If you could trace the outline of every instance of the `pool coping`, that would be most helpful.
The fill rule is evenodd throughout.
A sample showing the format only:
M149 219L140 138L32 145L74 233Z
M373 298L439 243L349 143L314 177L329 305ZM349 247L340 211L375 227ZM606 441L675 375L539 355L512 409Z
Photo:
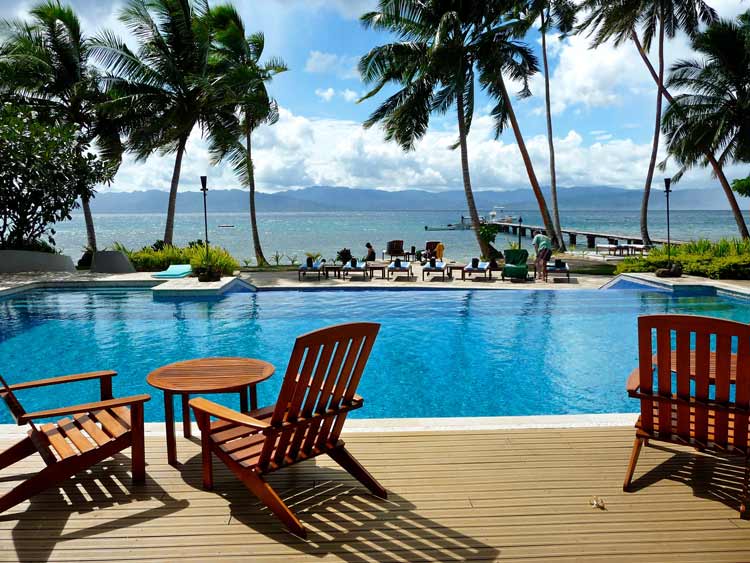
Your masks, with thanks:
M616 427L632 427L637 419L639 413L607 413L599 414L547 415L476 417L424 418L392 418L370 419L348 418L345 427L345 433L400 433L423 432L456 432L543 429L586 429ZM24 425L20 426L13 424L0 424L0 439L24 436L29 429ZM144 424L146 436L166 436L164 422L148 422ZM192 426L195 435L200 435L197 426L194 422Z

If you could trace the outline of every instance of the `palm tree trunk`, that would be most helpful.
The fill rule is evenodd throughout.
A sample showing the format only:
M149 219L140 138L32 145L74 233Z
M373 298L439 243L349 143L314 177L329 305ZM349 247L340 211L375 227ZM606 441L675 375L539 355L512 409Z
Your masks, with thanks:
M720 183L729 203L740 234L743 239L748 239L750 236L744 217L738 204L734 193L725 175L721 166L713 154L709 151L704 151L707 160L711 165L715 175ZM657 85L660 86L661 93L670 104L674 104L674 99L663 83L659 81L658 76L646 53L639 39L635 30L631 30L631 39L634 43L643 61Z
M503 98L507 107L509 119L527 172L532 189L535 195L545 229L552 240L554 246L559 248L561 243L557 239L545 198L542 192L537 178L521 131L512 105L512 101L508 92L502 76L499 79Z
M491 259L489 243L483 240L480 233L480 224L479 217L472 190L468 160L468 153L464 112L464 103L463 92L459 91L457 97L457 112L459 135L460 150L463 182L467 204L473 228L480 250L482 257Z
M544 72L546 114L549 151L550 181L553 221L553 224L559 247L561 251L566 251L561 228L557 192L555 155L551 109L551 101L549 71L546 42L545 11L542 9L541 16L542 42L542 52Z
M90 196L83 196L81 200L85 223L87 236L87 244L88 248L92 253L97 251L97 246L96 235L90 205Z
M174 223L176 204L176 199L178 190L182 160L186 145L187 138L182 138L179 141L174 164L173 174L171 182L165 231L163 240L165 244L173 245L173 240Z
M268 263L264 256L261 246L257 223L255 195L255 186L254 169L252 161L251 142L252 129L248 126L246 137L247 161L249 184L249 189L251 228L256 262L258 266L266 266ZM249 123L249 120L246 116L246 122Z

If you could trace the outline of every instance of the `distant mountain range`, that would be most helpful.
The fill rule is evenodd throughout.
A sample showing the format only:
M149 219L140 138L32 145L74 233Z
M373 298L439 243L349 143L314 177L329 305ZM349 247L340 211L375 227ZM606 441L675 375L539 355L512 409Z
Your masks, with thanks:
M368 211L415 211L461 211L467 209L463 191L457 190L438 192L419 190L390 191L375 189L353 189L345 187L316 186L297 190L256 194L259 212ZM564 210L634 210L640 208L642 191L603 187L577 187L558 189L560 207ZM109 192L103 189L91 203L94 213L164 213L167 207L168 192L156 190L134 192ZM676 210L729 210L725 196L719 188L682 190L677 187L671 197L671 207ZM530 188L505 191L475 191L475 199L480 212L485 212L496 206L504 206L510 210L536 209L536 201ZM240 212L249 210L248 192L241 190L209 190L208 207L210 212ZM203 201L201 192L179 192L177 200L177 213L203 212ZM663 190L652 191L651 208L660 209L666 205ZM748 207L748 202L740 198L740 204L744 209Z

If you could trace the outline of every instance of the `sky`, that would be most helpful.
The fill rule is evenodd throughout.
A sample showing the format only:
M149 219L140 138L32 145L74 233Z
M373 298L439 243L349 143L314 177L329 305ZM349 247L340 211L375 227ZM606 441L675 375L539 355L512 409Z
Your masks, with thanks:
M403 152L396 144L386 142L379 126L365 131L361 124L385 98L384 94L357 104L366 89L356 69L358 59L373 47L393 40L386 34L363 29L358 18L376 5L375 0L234 0L249 31L262 31L266 38L265 56L280 56L290 69L275 78L268 88L280 105L280 122L256 131L253 148L258 190L270 192L320 185L396 190L414 188L436 191L462 189L459 152L450 148L458 137L455 113L432 117L429 131L412 152ZM577 35L561 40L552 34L548 39L558 183L560 187L597 186L643 188L653 135L656 89L632 42L618 47L608 44L591 51L588 37ZM528 179L511 129L496 140L489 110L492 100L480 92L468 141L472 182L475 190L528 188ZM538 74L531 82L532 97L514 103L538 178L543 185L550 183L542 78ZM180 190L198 190L200 175L207 174L212 188L240 188L229 165L211 166L205 140L197 128L191 138L183 164ZM136 162L127 155L110 190L123 191L169 188L174 155L154 155L145 162ZM109 28L130 42L127 30L117 18L124 1L68 0L80 15L85 32L92 35ZM696 169L685 174L680 187L716 189L717 197L724 197L708 170ZM722 17L729 18L750 9L750 0L708 0ZM666 46L667 64L693 56L687 38L679 35ZM0 17L23 17L33 2L25 0L0 0ZM726 173L730 178L748 176L748 167L729 166ZM540 34L532 33L525 39L540 56ZM676 172L676 166L670 163L665 172L657 171L655 182L660 185L662 176ZM659 162L667 155L661 146Z

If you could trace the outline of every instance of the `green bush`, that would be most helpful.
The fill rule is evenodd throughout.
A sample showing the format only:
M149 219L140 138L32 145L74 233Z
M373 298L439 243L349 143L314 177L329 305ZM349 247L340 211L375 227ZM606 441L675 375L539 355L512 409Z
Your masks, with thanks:
M137 251L133 251L118 243L114 243L113 248L126 254L137 271L161 271L172 265L189 263L194 270L208 265L220 270L225 275L230 275L239 268L239 264L225 248L210 246L207 259L204 246L194 244L187 247L178 247L170 245L158 245L160 249L156 249L152 246L143 248Z
M715 242L703 239L677 246L673 246L668 256L667 248L661 247L652 249L647 257L638 257L626 259L617 266L616 273L641 272L652 272L668 266L670 255L672 262L681 265L685 274L719 279L750 279L750 241L739 239L725 239Z

